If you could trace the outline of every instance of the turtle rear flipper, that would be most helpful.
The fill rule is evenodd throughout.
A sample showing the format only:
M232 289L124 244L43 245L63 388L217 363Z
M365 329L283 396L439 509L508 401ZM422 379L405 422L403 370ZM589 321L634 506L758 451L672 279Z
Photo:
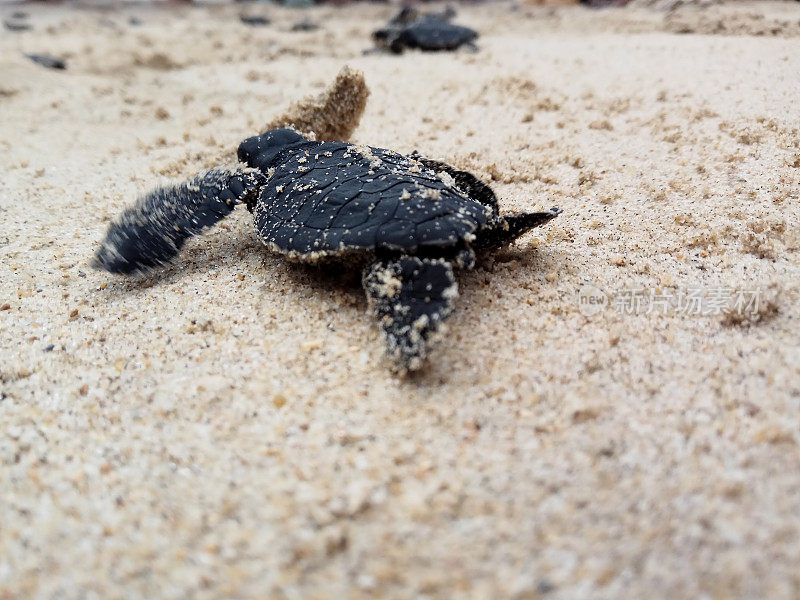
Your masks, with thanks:
M443 172L451 176L456 186L468 196L485 205L491 210L493 216L499 215L499 206L497 198L491 187L481 181L471 173L459 170L446 163L430 159L421 155L416 150L411 154L411 158L418 160L426 167L438 173Z
M529 213L523 213L500 216L492 223L478 232L476 239L472 246L475 251L495 249L510 243L533 228L545 224L562 213L561 209L554 207L548 211Z
M459 293L451 264L443 259L420 258L412 256L402 256L395 259L379 260L366 269L363 278L363 285L371 305L385 334L388 355L393 359L400 371L418 370L429 352L429 345L436 340L443 331L443 322L451 312Z
M124 211L118 220L111 225L101 246L95 255L93 266L114 273L126 274L144 270L167 263L178 253L188 238L215 224L230 213L238 203L251 201L264 178L258 173L218 168L199 174L192 179L174 186L158 188L141 198L131 207Z

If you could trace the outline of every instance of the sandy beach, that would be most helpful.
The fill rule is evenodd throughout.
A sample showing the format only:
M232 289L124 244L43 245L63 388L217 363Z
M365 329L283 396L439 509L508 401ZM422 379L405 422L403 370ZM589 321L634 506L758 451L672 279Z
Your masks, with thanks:
M620 10L502 4L458 7L457 22L479 30L478 52L369 54L370 33L398 10L391 5L357 4L296 10L269 5L96 9L30 5L1 7L0 18L23 9L32 28L0 37L0 598L768 598L800 598L800 313L798 309L800 180L800 2L746 2L680 5L669 11L634 3ZM426 155L472 172L494 188L505 212L561 207L562 216L458 275L461 296L445 339L422 372L405 378L392 374L356 272L290 264L261 245L244 208L187 245L173 265L127 279L92 269L89 264L113 217L151 187L234 159L237 145L303 96L321 91L345 64L362 71L371 94L353 142ZM64 58L67 70L48 70L24 57L36 51ZM269 26L248 27L239 13L268 16ZM291 31L305 17L320 29Z

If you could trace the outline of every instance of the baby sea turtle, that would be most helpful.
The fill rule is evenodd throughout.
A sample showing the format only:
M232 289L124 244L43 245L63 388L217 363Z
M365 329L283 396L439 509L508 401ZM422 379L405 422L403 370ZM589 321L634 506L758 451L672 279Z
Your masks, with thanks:
M411 49L416 48L426 51L454 50L464 45L468 45L475 49L473 42L478 36L477 32L469 28L452 24L451 20L455 15L455 11L450 7L439 13L420 14L417 10L411 7L406 7L383 27L373 33L373 38L380 48L387 49L395 53L402 53L404 49Z
M176 186L158 189L143 197L112 224L95 258L95 266L125 274L147 269L171 261L189 237L218 222L241 203L253 214L257 235L270 250L307 263L328 259L362 258L368 263L363 272L363 288L385 334L388 353L401 371L419 369L458 295L453 268L473 268L477 253L506 245L527 231L556 217L561 211L556 208L543 212L500 215L494 191L471 174L414 153L408 157L389 150L340 142L312 142L291 128L270 130L241 142L238 151L239 160L246 164L231 169L215 168Z

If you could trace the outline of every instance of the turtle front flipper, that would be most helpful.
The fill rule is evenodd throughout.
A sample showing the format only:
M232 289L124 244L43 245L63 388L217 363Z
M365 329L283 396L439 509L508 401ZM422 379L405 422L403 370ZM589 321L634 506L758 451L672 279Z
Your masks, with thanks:
M94 258L93 266L114 273L128 274L168 263L179 251L188 238L215 224L230 213L241 202L251 203L265 177L258 172L251 170L217 168L200 174L190 180L174 186L158 188L142 197L112 224Z
M458 294L458 290L451 263L443 259L420 258L412 256L403 256L393 259L379 260L364 270L363 285L371 305L385 334L388 355L393 359L400 371L418 370L429 352L430 346L443 332L443 322L451 312Z

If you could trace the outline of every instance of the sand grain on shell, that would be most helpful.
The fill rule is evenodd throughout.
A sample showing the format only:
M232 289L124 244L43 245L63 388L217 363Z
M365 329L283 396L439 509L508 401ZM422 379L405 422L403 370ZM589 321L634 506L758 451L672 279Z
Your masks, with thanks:
M0 36L0 163L0 597L160 597L505 597L796 598L800 593L800 478L797 225L800 182L796 77L800 59L792 27L752 34L766 22L796 22L797 3L736 3L708 11L699 35L673 33L667 14L657 11L463 7L458 21L482 31L478 54L362 56L371 30L391 16L391 7L368 5L310 10L318 32L290 32L298 13L263 7L273 24L258 30L241 25L235 7L97 12L30 6L32 30ZM238 143L297 99L320 92L345 63L363 71L372 95L353 141L446 160L493 183L503 210L564 209L562 217L459 277L460 301L448 323L451 345L441 345L427 373L409 380L393 379L382 357L383 343L368 313L357 273L292 265L266 251L251 231L251 216L243 210L189 245L174 266L146 276L120 280L89 269L88 262L114 215L164 176L183 178L232 156ZM576 294L587 283L601 290L764 289L775 306L744 322L722 316L580 314ZM65 72L45 71L22 56L29 51L66 57ZM735 35L712 35L729 15L735 16Z

